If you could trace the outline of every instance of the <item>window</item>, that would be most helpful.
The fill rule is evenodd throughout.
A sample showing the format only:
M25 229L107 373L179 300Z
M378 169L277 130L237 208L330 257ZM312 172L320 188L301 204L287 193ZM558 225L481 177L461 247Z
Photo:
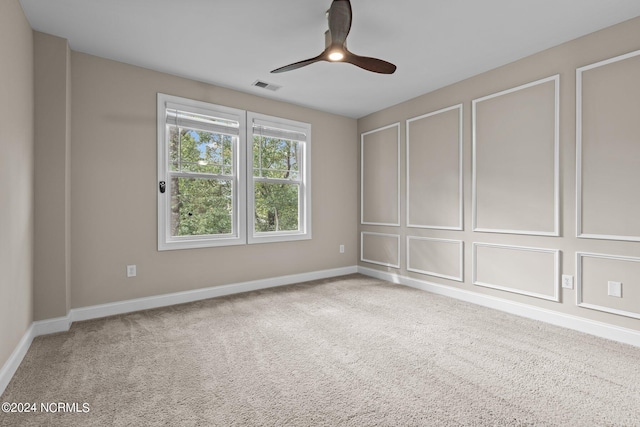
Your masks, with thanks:
M246 243L245 194L242 175L245 160L243 140L245 131L244 111L232 109L170 96L158 94L158 159L159 189L158 204L159 250L241 244Z
M251 145L248 149L250 166L248 172L252 174L247 180L249 184L249 198L248 209L251 214L249 239L250 243L306 239L311 238L310 221L310 139L310 125L253 113L248 113L247 121L251 129L252 138Z
M158 94L158 250L179 249L307 239L311 238L310 221L310 125L292 121L162 94Z

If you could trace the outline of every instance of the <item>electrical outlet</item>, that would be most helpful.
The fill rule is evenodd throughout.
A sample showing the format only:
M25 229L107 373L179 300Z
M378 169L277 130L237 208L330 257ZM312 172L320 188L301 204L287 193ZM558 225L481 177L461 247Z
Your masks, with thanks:
M126 269L127 277L135 277L137 274L137 270L136 265L127 265Z
M608 281L608 295L614 297L621 298L622 296L622 283L620 282Z
M345 247L344 245L340 245L339 248L339 252L341 253L345 253Z
M571 289L573 289L573 276L569 275L562 275L562 288Z

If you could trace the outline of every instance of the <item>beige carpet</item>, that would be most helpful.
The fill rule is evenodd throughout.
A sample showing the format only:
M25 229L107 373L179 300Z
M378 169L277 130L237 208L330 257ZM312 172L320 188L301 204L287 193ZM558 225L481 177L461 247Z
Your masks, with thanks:
M68 333L37 337L0 402L55 402L89 404L89 413L23 414L0 413L0 426L354 426L583 426L640 425L640 348L635 348L363 276L357 275L301 284L75 324Z

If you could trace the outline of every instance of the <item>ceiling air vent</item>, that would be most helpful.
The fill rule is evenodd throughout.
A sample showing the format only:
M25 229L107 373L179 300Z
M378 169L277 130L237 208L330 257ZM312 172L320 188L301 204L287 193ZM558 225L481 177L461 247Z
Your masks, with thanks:
M260 88L267 89L272 91L276 91L282 87L280 86L262 81L258 80L256 80L252 85Z

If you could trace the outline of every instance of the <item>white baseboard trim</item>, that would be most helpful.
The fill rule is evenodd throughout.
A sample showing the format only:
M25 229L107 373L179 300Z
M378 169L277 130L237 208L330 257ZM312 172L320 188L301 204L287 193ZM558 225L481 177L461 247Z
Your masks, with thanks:
M348 267L291 275L225 285L155 296L80 308L71 310L70 315L72 322L87 320L144 310L174 305L223 296L281 286L297 283L357 273L357 266Z
M608 339L640 347L640 331L617 326L584 318L490 296L480 294L434 283L365 267L358 266L358 272L365 275L449 297L524 317Z
M0 370L0 395L4 392L27 352L34 338L38 336L67 331L73 322L92 319L173 305L302 282L359 273L369 276L476 304L608 339L640 347L640 331L629 329L511 301L395 274L360 266L347 267L278 277L168 294L74 309L66 316L33 322L7 361Z
M217 297L310 281L357 273L358 266L345 267L257 280L206 288L129 300L74 309L70 310L68 316L33 322L10 357L0 371L0 395L3 393L22 361L35 337L55 333L68 331L73 322L93 319L115 315L185 303Z
M8 359L0 370L0 395L2 395L25 356L35 336L34 333L34 328L32 324L25 333L20 341Z
M60 317L52 319L48 319L40 321L36 321L32 324L34 331L34 338L42 335L46 335L55 333L68 331L71 325L72 321L71 314L64 317Z

